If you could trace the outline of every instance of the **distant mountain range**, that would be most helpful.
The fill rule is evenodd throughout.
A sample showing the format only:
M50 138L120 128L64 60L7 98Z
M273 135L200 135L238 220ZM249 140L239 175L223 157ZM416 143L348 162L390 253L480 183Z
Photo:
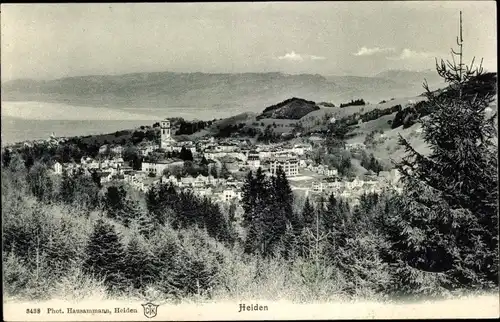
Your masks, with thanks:
M185 73L164 72L93 76L82 76L40 81L24 79L11 81L1 84L2 101L29 101L52 102L101 107L144 109L165 109L166 114L171 109L195 110L200 112L199 118L215 110L229 116L244 112L261 112L265 107L293 97L302 97L308 100L330 102L337 104L359 98L373 102L397 97L414 96L422 92L422 83L425 77L431 85L440 85L437 73L399 71L387 71L371 77L343 76L324 76L316 74L291 75L280 73L253 73L231 74Z
M425 78L429 83L435 84L439 82L440 78L436 71L430 70L426 71L418 72L403 70L388 70L383 72L379 73L374 76L376 78L381 78L396 81L400 83L418 84L422 84Z

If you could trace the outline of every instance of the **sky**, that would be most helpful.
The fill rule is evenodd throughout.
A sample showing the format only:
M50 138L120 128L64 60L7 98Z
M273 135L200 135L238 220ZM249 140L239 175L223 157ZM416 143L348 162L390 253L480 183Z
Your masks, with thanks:
M71 76L163 71L223 73L261 72L306 73L328 75L347 75L370 76L389 69L425 70L434 68L434 57L449 58L459 27L459 11L463 10L463 33L465 58L468 62L473 56L484 59L486 69L496 71L497 66L495 1L364 2L353 2L168 3L58 4L1 4L1 81L21 78L52 79Z

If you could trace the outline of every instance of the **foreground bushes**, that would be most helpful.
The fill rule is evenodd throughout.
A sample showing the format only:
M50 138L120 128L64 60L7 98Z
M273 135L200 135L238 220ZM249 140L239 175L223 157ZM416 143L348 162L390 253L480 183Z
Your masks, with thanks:
M306 259L287 260L280 258L263 259L259 257L246 255L236 244L232 249L209 236L208 231L195 227L177 231L164 224L148 237L142 235L136 222L127 227L97 212L89 214L75 212L73 208L37 203L30 204L31 199L27 198L15 207L3 208L4 224L3 248L4 266L4 288L6 296L33 300L60 298L68 299L134 297L152 294L175 301L190 299L202 300L255 298L272 300L289 299L298 302L323 301L344 296L351 287L348 276L343 276L333 265L318 265ZM360 289L353 293L372 295L371 286L359 284Z

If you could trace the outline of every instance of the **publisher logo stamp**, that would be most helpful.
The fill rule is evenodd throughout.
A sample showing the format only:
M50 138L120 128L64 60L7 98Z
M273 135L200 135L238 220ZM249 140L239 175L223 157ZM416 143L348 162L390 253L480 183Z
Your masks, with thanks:
M144 309L144 315L148 318L152 318L156 316L157 314L157 309L159 305L155 305L155 304L148 302L150 303L142 304L142 305Z

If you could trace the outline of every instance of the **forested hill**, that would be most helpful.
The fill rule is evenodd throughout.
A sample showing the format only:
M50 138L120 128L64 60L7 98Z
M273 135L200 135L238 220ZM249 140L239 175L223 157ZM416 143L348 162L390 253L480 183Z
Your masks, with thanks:
M262 114L258 118L293 119L299 119L311 112L320 109L315 102L293 97L277 104L265 108Z

